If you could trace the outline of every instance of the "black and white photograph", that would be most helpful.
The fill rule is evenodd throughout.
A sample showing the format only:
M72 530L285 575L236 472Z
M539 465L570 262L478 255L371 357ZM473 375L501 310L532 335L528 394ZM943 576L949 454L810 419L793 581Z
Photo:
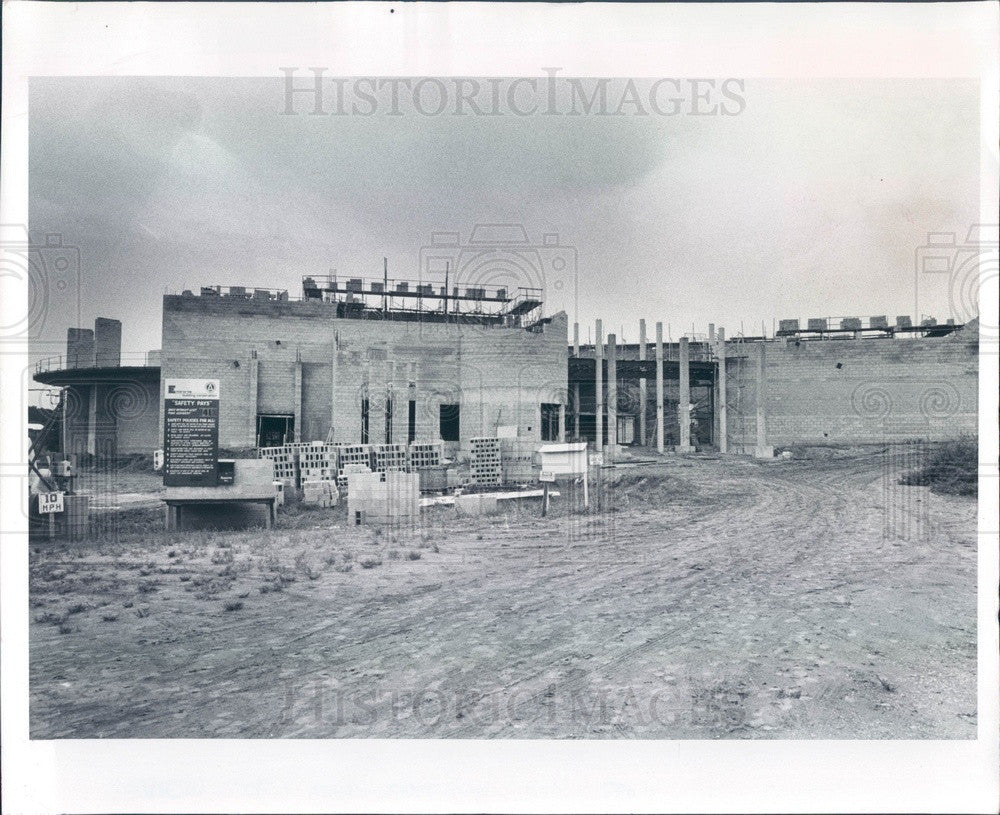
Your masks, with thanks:
M925 811L995 811L997 796L997 415L998 319L997 4L448 4L63 4L4 4L2 435L5 761L7 811ZM295 790L254 793L284 763L299 764ZM336 781L305 776L316 756L327 756Z

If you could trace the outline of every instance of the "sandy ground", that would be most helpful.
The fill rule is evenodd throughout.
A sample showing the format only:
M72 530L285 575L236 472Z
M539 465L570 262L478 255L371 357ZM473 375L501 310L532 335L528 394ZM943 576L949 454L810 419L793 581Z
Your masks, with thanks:
M974 738L976 734L976 596L975 501L896 485L898 458L867 454L830 459L761 464L743 459L682 458L608 474L600 508L588 514L567 513L570 494L548 518L539 519L539 501L527 501L487 520L459 519L451 508L426 509L418 531L404 533L347 527L343 510L284 512L277 529L163 534L160 510L122 505L104 540L84 543L33 542L31 553L31 734L33 738L131 737Z

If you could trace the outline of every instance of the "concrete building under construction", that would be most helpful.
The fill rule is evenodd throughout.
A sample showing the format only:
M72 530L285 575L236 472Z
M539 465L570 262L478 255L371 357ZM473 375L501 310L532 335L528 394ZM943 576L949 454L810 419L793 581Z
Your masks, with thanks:
M470 438L504 433L539 442L564 439L567 398L566 314L541 317L541 291L530 289L509 290L493 287L446 288L417 281L304 278L302 296L290 297L287 291L213 287L163 298L162 378L209 378L220 380L220 447L229 448L265 447L296 441L329 440L333 442L377 444L442 440L460 457L468 452Z
M707 334L664 341L662 324L638 323L638 342L622 343L596 323L597 344L580 344L577 324L570 339L566 313L544 316L541 290L479 286L458 287L407 280L306 277L301 293L238 287L209 287L163 297L162 352L122 356L120 322L99 317L93 330L70 328L66 354L38 362L35 380L62 389L61 417L65 452L103 455L148 454L163 445L163 382L168 379L216 378L220 384L219 446L235 450L321 440L353 445L443 441L449 457L468 458L471 438L508 437L531 443L588 440L594 450L630 446L685 453L701 448L769 457L777 447L941 440L978 432L978 320L962 325L911 322L909 318L829 319L783 320L773 337L728 337L711 325Z

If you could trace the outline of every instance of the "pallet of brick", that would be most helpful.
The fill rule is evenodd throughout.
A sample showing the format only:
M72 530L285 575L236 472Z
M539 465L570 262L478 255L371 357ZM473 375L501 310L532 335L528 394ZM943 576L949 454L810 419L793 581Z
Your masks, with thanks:
M339 465L339 450L335 445L313 444L298 451L298 457L300 476L303 481L309 480L335 481L338 475Z
M443 442L437 441L435 442L410 442L408 452L408 465L411 471L431 467L440 467L443 457Z
M405 444L391 444L375 444L372 455L372 469L377 472L398 471L405 471L407 464L407 452Z
M472 482L479 485L498 485L502 483L502 459L499 439L493 438L474 438L470 440L471 450L470 467Z

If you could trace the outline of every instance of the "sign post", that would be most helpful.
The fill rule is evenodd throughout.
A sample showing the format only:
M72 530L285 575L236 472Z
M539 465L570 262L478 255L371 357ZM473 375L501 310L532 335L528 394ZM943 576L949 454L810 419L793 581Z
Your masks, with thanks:
M164 426L164 486L202 486L213 487L218 485L219 380L167 379L165 383Z

